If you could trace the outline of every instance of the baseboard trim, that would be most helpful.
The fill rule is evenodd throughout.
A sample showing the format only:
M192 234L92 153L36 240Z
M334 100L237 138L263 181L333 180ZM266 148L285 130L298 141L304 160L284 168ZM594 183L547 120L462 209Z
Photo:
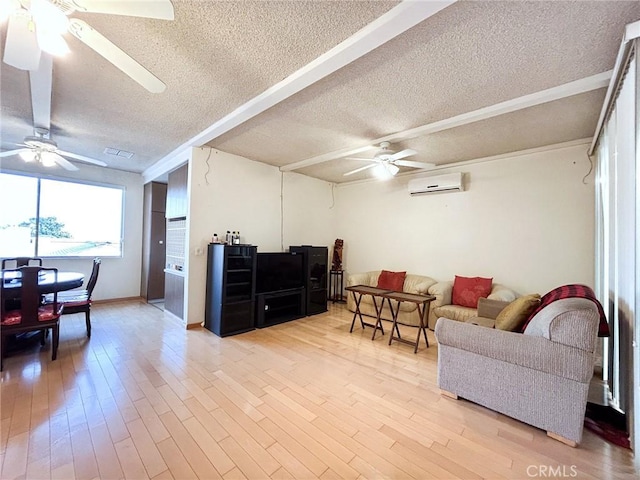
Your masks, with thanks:
M203 326L202 322L200 323L187 323L186 325L186 329L188 330L202 328Z
M106 304L127 301L131 301L135 300L147 303L145 299L143 297L137 296L133 296L135 297L130 297L114 298L108 299L92 300L92 304Z

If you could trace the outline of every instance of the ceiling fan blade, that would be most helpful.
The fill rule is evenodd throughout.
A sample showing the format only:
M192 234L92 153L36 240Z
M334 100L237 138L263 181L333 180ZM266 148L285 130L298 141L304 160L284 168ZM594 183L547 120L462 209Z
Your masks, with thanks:
M22 70L37 70L40 61L41 51L38 45L35 28L30 28L31 16L24 10L22 9L12 14L9 18L3 62Z
M377 162L369 165L367 165L343 174L343 176L348 176L374 167L377 166Z
M415 168L424 169L430 169L435 167L435 164L431 163L416 162L414 161L396 160L398 161L392 162L396 165Z
M374 162L379 163L382 161L376 158L367 158L349 157L345 157L346 160L356 160Z
M34 128L41 128L50 131L52 92L52 76L53 64L51 55L44 53L41 57L38 70L29 71L33 122Z
M407 157L417 154L418 153L414 150L410 149L406 149L391 155L389 158L390 161L394 161Z
M108 166L105 162L81 155L61 150L58 149L57 152L59 154L70 158L99 166Z
M156 77L122 50L82 20L71 18L69 28L70 33L113 64L123 72L141 85L151 93L162 93L166 88L165 84Z
M17 149L5 151L0 152L0 158L2 157L6 157L21 154L19 153L25 152L31 150L28 148L20 148L22 149Z
M69 171L75 171L79 170L78 167L77 167L57 153L53 152L49 152L49 154L54 161L59 165L65 169Z
M172 3L168 0L139 0L133 1L111 0L73 0L78 11L85 11L91 13L97 13L161 19L168 20L174 20L174 9Z

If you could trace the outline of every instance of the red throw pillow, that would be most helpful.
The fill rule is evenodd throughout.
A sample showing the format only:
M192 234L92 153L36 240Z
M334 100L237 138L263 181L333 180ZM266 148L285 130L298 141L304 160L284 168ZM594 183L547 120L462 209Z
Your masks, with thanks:
M378 288L386 289L396 291L403 291L404 280L406 276L406 272L394 272L383 270L382 271L378 279L377 289Z
M465 277L455 276L453 288L452 301L453 304L471 308L477 308L478 300L480 298L486 298L491 293L492 285L492 278L472 277Z

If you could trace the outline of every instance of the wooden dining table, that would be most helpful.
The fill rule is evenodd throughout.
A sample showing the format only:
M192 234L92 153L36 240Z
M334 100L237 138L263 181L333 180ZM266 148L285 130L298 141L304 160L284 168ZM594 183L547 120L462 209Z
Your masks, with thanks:
M0 271L0 279L4 282L5 290L5 299L17 299L20 295L21 282L20 273L15 271ZM75 288L81 287L84 281L84 274L79 272L59 271L57 281L57 291L71 290ZM53 293L54 289L55 276L53 272L47 272L39 276L38 286L41 294Z
M10 309L15 308L19 308L20 303L21 281L20 272L5 270L0 272L0 281L4 282L4 296L0 300ZM10 354L27 348L39 341L39 337L37 332L27 332L10 337L6 345L7 350L6 354ZM82 286L84 279L84 274L79 272L59 271L57 281L57 291L71 290ZM56 284L55 279L55 274L52 272L46 272L39 276L38 286L39 292L43 295L53 292Z

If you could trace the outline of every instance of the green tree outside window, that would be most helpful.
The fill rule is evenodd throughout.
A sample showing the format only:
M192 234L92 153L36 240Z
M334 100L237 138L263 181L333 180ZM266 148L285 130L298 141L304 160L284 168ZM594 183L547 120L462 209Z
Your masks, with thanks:
M38 235L49 236L56 238L71 238L71 236L68 232L64 230L65 225L61 222L60 223L54 215L49 217L41 217L38 224L39 226L38 230ZM35 230L36 226L36 218L32 217L27 221L19 224L20 227L30 227L32 236L35 236L36 232Z

